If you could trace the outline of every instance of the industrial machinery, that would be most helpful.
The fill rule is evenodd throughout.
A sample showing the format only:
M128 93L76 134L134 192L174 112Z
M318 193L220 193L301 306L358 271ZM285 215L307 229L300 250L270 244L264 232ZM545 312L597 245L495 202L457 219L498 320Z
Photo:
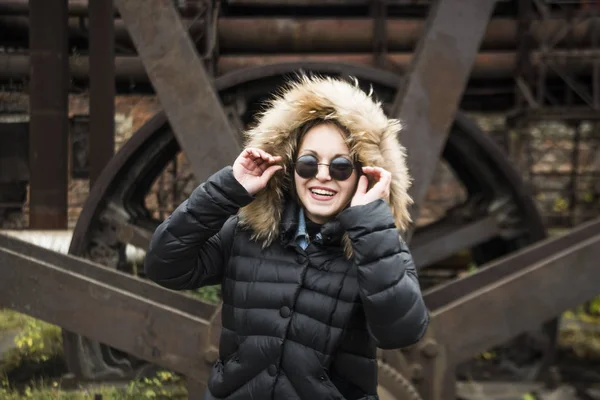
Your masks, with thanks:
M125 246L145 249L161 217L152 210L151 197L159 190L168 190L172 206L179 204L208 174L232 161L242 148L241 133L274 90L297 71L338 76L352 80L381 100L389 114L398 117L408 126L401 139L408 149L408 162L415 180L411 194L415 200L413 216L419 216L435 172L441 166L451 171L465 196L425 225L415 226L405 233L421 275L458 252L467 252L478 271L462 276L449 275L423 285L433 321L425 339L410 349L379 352L380 399L453 399L457 379L532 381L544 379L555 354L559 313L599 295L600 220L588 222L559 237L549 238L533 198L503 149L461 110L510 110L515 122L544 117L556 108L584 119L598 118L600 95L589 95L556 68L542 77L553 84L530 89L532 69L559 57L576 57L569 48L535 53L532 43L551 32L557 37L569 30L572 46L595 46L596 22L586 19L574 29L569 21L551 17L557 8L535 1L540 18L534 17L532 2L484 0L231 0L220 3L211 1L120 0L101 2L30 0L0 0L0 22L11 28L8 38L16 45L26 37L31 44L29 54L0 54L6 60L0 78L17 78L31 70L29 146L55 146L42 134L65 138L66 116L64 100L68 91L67 76L91 84L90 173L93 185L73 233L69 255L62 255L0 235L0 304L62 326L67 366L81 379L129 378L152 373L158 367L169 368L189 377L190 398L198 398L217 355L220 309L186 294L164 290L135 275L126 262ZM145 123L113 158L111 153L114 107L114 81L121 91L124 83L156 91L163 109ZM52 228L65 216L60 185L68 170L49 171L41 161L24 174L31 184L30 222ZM90 56L78 56L79 62L50 55L67 55L63 44L87 41L85 24L89 13ZM600 87L600 71L579 60L576 73ZM575 17L599 15L593 2L568 6ZM546 104L567 91L575 91L580 97ZM489 361L475 356L492 348L497 355ZM48 40L49 31L62 40ZM253 54L225 54L242 50ZM45 71L35 68L48 61Z

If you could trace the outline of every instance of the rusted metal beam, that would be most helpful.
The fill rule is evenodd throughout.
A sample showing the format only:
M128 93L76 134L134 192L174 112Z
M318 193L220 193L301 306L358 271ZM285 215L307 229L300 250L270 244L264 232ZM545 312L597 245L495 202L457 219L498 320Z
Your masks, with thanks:
M130 244L137 247L141 249L148 249L154 230L146 229L133 225L129 223L115 220L111 221L114 226L116 226L117 236L122 243Z
M519 335L536 329L552 320L563 311L582 303L600 293L600 289L596 283L600 278L600 267L597 262L600 252L600 218L565 235L538 243L483 267L475 273L465 278L436 287L424 293L426 303L431 312L431 322L426 338L416 346L408 351L407 357L413 362L421 364L428 379L417 383L421 395L428 400L441 400L455 397L455 369L457 365L493 347L507 342Z
M189 349L201 349L206 346L208 322L202 319L144 297L140 294L121 289L83 275L66 270L50 262L0 247L0 305L62 327L70 331L75 332L152 363L183 374L196 381L205 382L210 369L205 366L203 358L196 352ZM122 279L136 279L123 273ZM139 286L152 284L139 280Z
M2 122L0 125L1 136L0 134L0 184L6 184L10 185L19 182L28 182L30 173L28 166L29 137L28 132L28 122Z
M457 300L462 296L476 291L501 280L514 273L540 261L550 254L565 251L570 247L600 233L600 220L595 220L581 225L575 228L567 234L542 241L502 258L483 265L475 273L454 281L426 290L423 295L428 308L432 310L438 310Z
M215 306L199 300L183 293L163 289L159 286L123 273L85 259L63 254L43 248L9 236L0 234L0 247L41 260L51 264L60 266L63 270L84 276L123 291L129 292L163 305L200 318L209 320L215 311Z
M30 72L30 131L29 138L30 188L29 227L35 229L67 229L68 189L68 163L69 157L68 108L69 66L67 32L67 0L50 1L46 0L30 0L30 11L31 30L30 39L30 55L31 59Z
M172 1L168 0L148 0L141 2L137 0L115 0L116 5L128 29L150 79L156 91L176 137L191 166L197 180L202 181L215 171L227 164L233 162L241 150L239 136L231 127L219 98L213 87L212 79L207 73L203 64Z
M500 229L496 220L494 217L486 217L479 220L468 222L464 222L462 225L449 223L444 226L435 227L429 232L423 232L423 235L415 236L411 244L412 253L416 266L420 269L429 266L450 256L461 250L470 248L491 239L500 233Z
M495 6L497 0L439 0L431 7L425 26L425 32L417 47L403 87L399 91L389 114L399 118L406 125L406 131L399 138L407 148L407 160L410 172L414 180L410 192L414 202L411 212L412 218L416 220L446 141L447 136L476 58L480 44ZM405 235L409 240L412 233L412 229Z
M90 21L89 25L90 59L90 136L89 168L90 187L92 186L114 153L115 143L115 94L116 90L115 71L114 27L113 20L114 9L112 0L89 0Z
M581 304L600 294L600 265L597 261L600 257L600 231L597 235L582 241L562 251L547 253L547 257L532 265L466 295L432 313L432 322L435 327L442 328L436 330L436 340L445 347L449 358L455 363L464 361L479 353L506 342L525 332L533 330L554 318L563 311Z

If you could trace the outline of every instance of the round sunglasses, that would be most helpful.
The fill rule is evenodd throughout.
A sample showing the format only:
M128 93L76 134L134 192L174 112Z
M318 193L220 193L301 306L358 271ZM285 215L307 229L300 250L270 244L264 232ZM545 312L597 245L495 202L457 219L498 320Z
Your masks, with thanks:
M339 181L347 180L352 174L355 168L359 168L359 163L354 163L350 160L344 157L338 157L331 160L330 164L319 163L316 157L311 155L305 155L298 158L294 164L296 173L302 178L307 179L315 177L318 173L319 165L325 165L329 167L329 174L332 179Z

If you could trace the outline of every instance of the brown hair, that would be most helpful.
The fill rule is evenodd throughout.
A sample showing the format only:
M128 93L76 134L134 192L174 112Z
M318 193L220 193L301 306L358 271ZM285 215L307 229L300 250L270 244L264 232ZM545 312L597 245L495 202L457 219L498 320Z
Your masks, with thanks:
M294 173L295 175L294 163L296 159L303 139L310 130L320 125L331 125L337 128L344 136L344 140L351 150L351 135L349 130L336 119L315 118L306 122L296 129L294 135L296 138L296 145L294 154L290 161L290 165L289 172L285 179L284 184L289 187L289 196L299 202L295 186ZM352 152L350 155L354 162L359 162L358 156Z
M343 134L345 141L349 148L353 148L350 145L351 135L349 129L342 125L338 120L334 119L329 119L317 118L308 121L296 129L295 135L296 139L296 144L294 156L292 158L292 162L294 162L296 158L302 141L306 134L313 128L320 125L331 125L335 127ZM357 157L353 154L350 154L354 160Z

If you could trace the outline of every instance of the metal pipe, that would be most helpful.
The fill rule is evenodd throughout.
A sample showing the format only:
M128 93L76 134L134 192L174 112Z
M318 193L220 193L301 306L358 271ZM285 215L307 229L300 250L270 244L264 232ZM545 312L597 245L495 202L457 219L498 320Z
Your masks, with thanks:
M28 15L30 7L29 0L0 0L0 15ZM79 16L87 16L89 12L88 0L68 0L68 15ZM185 15L197 13L200 8L204 6L201 0L195 1L188 1L184 2L185 6L179 6L178 9ZM114 12L114 16L118 14L117 10L113 6Z
M218 39L220 51L226 53L276 52L280 53L301 52L372 52L373 30L373 20L368 18L267 18L263 17L241 18L222 17L218 21ZM400 51L413 50L423 33L424 19L390 18L386 24L388 51ZM488 25L482 42L481 49L489 50L512 49L516 48L519 40L517 36L518 23L514 19L504 18L493 18ZM563 29L570 24L566 19L557 18L548 20L532 20L531 38L539 42L551 33ZM26 38L28 34L28 23L25 17L0 16L0 26ZM574 45L585 46L591 44L589 32L593 20L586 20L572 27ZM84 37L88 34L87 19L72 16L69 20L69 31L71 35L80 35ZM121 43L133 46L127 29L121 19L114 19L115 39ZM192 24L191 19L184 19L186 27ZM191 29L201 29L201 24L195 24Z
M333 51L365 52L372 50L373 36L373 19L363 18L325 19L305 18L221 18L218 22L218 34L220 50L225 53L240 52L264 52L268 51L287 52L306 51L310 52ZM389 51L413 50L424 31L425 19L389 18L385 24ZM491 20L486 29L481 49L511 49L517 46L517 20L505 18L496 18ZM547 21L537 20L532 23L532 37L539 41L550 33L569 25L568 20L556 18ZM576 45L589 44L589 29L593 21L589 20L573 26L573 37ZM121 31L126 29L120 27L120 21L116 21L116 27L119 37L123 38Z
M2 0L0 3L0 14L7 15L27 15L30 9L29 0ZM87 15L87 0L68 0L68 13L71 15Z
M368 6L371 2L368 0L228 0L228 4L235 6L307 6L321 7L322 6ZM389 6L430 6L435 0L386 0ZM499 2L505 2L511 0L496 0Z
M370 2L367 0L229 0L229 4L233 5L248 6L367 6ZM392 0L393 2L401 4L406 4L406 1L400 0Z
M285 52L308 51L314 52L327 51L372 51L374 36L373 19L365 18L337 19L261 18L223 18L218 21L219 46L222 52L230 52L276 51ZM391 18L386 21L387 50L391 51L412 50L424 32L424 20L416 19L401 19ZM514 21L506 19L500 19L490 22L482 47L493 48L510 47L514 40Z
M336 54L326 54L254 55L232 56L224 55L218 58L218 75L249 67L289 62L298 62L306 60L329 62L356 63L360 64L373 65L372 54ZM488 78L507 77L511 74L514 63L514 52L488 53L479 54L471 77ZM120 56L115 58L116 72L116 79L120 81L141 82L148 82L148 78L141 60L135 56ZM0 79L10 79L17 80L29 76L29 56L25 54L0 54ZM76 55L71 57L69 61L72 78L78 80L87 80L89 76L89 57ZM389 53L389 59L403 71L408 65L412 57L412 53Z
M321 54L225 55L220 56L218 63L218 75L245 68L282 63L290 63L304 61L315 61L341 63L355 63L373 66L373 56L369 53L330 53ZM515 52L482 52L477 55L474 67L470 76L471 79L496 79L512 77L515 66ZM119 56L115 58L116 74L116 81L136 83L148 83L148 77L140 59L135 56ZM0 54L0 80L16 80L26 78L29 73L29 56L25 54ZM72 79L80 80L87 80L89 76L89 56L71 56L69 62ZM388 58L398 69L397 73L403 73L408 66L412 57L412 53L389 53ZM594 61L590 58L582 58L579 63L574 63L569 67L575 72L587 72L591 67ZM533 65L538 64L541 57L540 53L534 52L532 56Z
M237 1L229 0L229 3L233 5L265 5L288 6L292 5L317 6L329 6L333 5L338 6L367 6L370 0L274 0L267 1L263 0L254 1L250 0ZM29 8L29 0L0 0L0 14L27 15ZM68 9L70 15L88 15L88 0L69 0ZM391 0L391 2L400 5L414 5L416 0ZM185 7L177 7L187 9L198 5L186 0ZM428 4L432 0L418 0L421 5Z
M0 235L5 235L11 237L63 254L68 254L69 247L72 239L73 231L69 230L55 230L51 231L43 230L0 230ZM126 245L126 258L128 262L142 264L145 253L145 250L137 248L131 245Z
M27 64L27 74L30 78L29 92L30 96L29 148L30 174L30 229L62 229L67 227L69 138L68 125L69 63L68 57L67 10L67 0L50 1L46 0L31 0L30 13L31 26L30 45L31 62Z

